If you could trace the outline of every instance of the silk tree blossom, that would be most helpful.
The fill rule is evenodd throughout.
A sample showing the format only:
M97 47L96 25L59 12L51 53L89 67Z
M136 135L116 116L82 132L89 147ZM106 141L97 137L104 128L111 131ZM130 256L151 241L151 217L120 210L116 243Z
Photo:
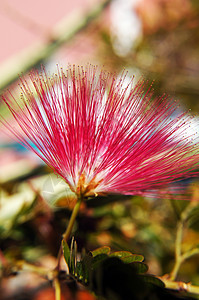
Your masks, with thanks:
M73 192L84 197L107 193L140 194L149 189L154 189L176 180L197 175L199 155L199 147L196 134L183 136L183 132L187 132L193 118L189 113L179 113L178 104L164 95L158 98L153 99L152 87L142 79L135 83L133 77L126 86L127 74L123 73L119 78L97 67L89 66L82 68L74 66L65 71L58 69L58 73L49 77L44 70L40 75L37 71L30 73L30 83L21 78L22 99L17 99L9 92L2 97L17 122L17 127L13 128L11 123L3 122L14 134L25 147L33 151L60 176L67 182Z

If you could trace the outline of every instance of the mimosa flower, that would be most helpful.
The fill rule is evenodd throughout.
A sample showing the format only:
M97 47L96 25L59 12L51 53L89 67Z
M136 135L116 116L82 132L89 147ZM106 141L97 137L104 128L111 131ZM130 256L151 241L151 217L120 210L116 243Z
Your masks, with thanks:
M133 78L126 84L128 74L122 74L119 78L103 70L100 71L97 67L88 66L84 68L69 68L65 73L62 69L58 69L58 73L49 77L44 70L40 75L37 71L30 73L30 84L22 78L21 83L22 94L21 99L17 99L10 93L2 96L18 125L14 128L9 124L3 121L25 147L32 150L68 184L73 192L84 197L105 193L140 194L149 189L154 189L177 180L196 175L199 161L199 146L196 135L192 134L186 135L193 117L187 113L179 113L178 104L164 95L153 100L152 89L143 79L134 84Z

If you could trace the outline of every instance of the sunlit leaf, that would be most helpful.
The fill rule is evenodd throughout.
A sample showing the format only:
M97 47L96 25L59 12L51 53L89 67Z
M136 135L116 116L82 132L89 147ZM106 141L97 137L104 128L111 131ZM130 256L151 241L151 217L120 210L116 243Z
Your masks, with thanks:
M68 266L70 265L70 250L66 241L64 240L62 240L62 248L65 261Z
M92 251L91 252L92 256L94 257L100 254L109 254L111 250L110 247L106 246L104 246L99 248L98 248Z
M128 263L137 262L141 262L145 259L144 258L142 255L132 254L131 252L125 251L116 251L118 252L111 253L110 256L112 256L120 258L123 262Z

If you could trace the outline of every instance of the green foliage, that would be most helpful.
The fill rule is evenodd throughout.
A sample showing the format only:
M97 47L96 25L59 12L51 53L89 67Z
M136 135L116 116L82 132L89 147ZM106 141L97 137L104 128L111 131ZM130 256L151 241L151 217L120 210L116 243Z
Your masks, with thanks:
M109 255L111 251L111 248L107 246L103 246L103 247L98 248L92 251L91 252L93 257L94 257L101 254L105 254Z
M161 280L150 275L144 275L148 269L147 265L143 263L144 257L141 255L134 254L128 251L119 251L111 252L110 247L104 246L96 249L86 254L82 255L81 259L77 261L76 243L72 240L70 249L65 241L62 242L62 246L64 257L70 273L79 281L86 285L97 294L109 299L115 295L113 299L120 299L120 296L125 297L129 294L132 298L139 293L141 297L156 287L164 287L164 284ZM115 280L120 281L119 286L124 288L118 290L117 284L115 284ZM130 299L129 297L124 299Z
M65 240L62 240L62 248L65 261L68 267L69 266L71 265L71 256L70 252L71 253L69 248L68 245Z
M118 252L114 252L109 255L112 257L117 257L119 258L125 263L142 262L144 259L145 258L141 255L139 255L133 254L127 251L116 251Z

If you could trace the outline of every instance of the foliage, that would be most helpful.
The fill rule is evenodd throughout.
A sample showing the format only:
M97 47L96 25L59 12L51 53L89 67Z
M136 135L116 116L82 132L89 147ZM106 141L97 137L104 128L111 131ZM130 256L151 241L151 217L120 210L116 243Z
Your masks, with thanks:
M88 289L108 299L120 299L119 294L122 299L127 296L119 293L126 290L135 297L143 297L138 299L145 299L167 297L188 297L187 293L176 283L175 289L182 291L173 293L163 287L162 281L168 283L163 276L159 280L158 276L171 271L174 260L175 244L175 232L178 224L183 224L183 238L180 243L183 254L190 254L189 261L184 257L185 261L178 272L178 280L188 281L197 284L197 252L189 252L197 248L198 230L197 226L198 214L198 203L194 201L168 199L168 193L163 192L167 200L138 197L131 197L110 195L105 198L89 199L81 209L75 225L74 232L76 241L72 239L70 249L66 242L62 242L65 261L64 273L60 273L62 292L65 286L78 292L78 285L82 284ZM46 258L48 263L58 251L60 239L75 199L68 193L67 186L53 175L38 175L36 177L28 180L29 184L25 184L27 178L22 182L14 181L3 187L1 195L3 205L5 197L9 190L13 196L25 188L30 194L34 202L26 202L26 210L22 204L21 209L9 218L10 226L6 227L5 221L1 219L2 232L1 237L1 269L2 279L6 277L11 278L17 271L19 279L23 272L31 272L34 265L34 271L52 280L52 269L44 267L43 262ZM190 190L191 188L193 198L197 189L197 182L191 187L190 183L186 189L191 198ZM43 269L38 271L35 262L36 260ZM130 276L136 284L132 287L132 281L126 280ZM197 300L197 293L190 295ZM117 286L123 287L117 292ZM85 248L94 250L87 252ZM170 198L175 198L175 195L170 195ZM29 262L24 265L24 261ZM48 194L46 191L48 185ZM116 284L119 279L120 283Z

